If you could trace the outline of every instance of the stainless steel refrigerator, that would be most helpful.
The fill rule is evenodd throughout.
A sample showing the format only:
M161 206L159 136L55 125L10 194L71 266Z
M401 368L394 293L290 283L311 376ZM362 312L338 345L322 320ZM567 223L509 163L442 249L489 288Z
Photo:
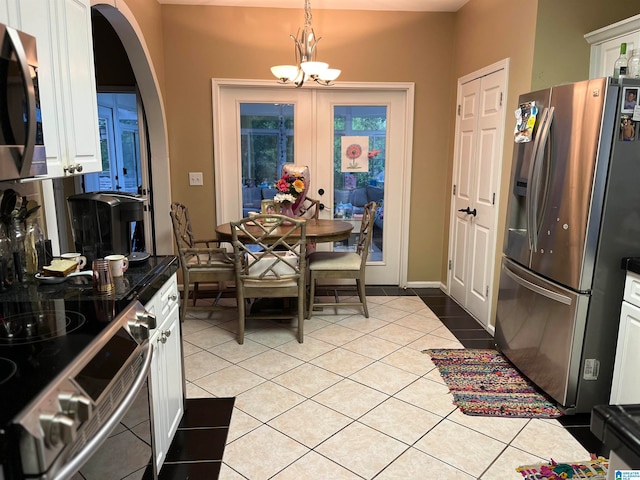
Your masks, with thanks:
M640 81L624 80L620 85L614 80L603 78L555 87L522 95L519 101L525 111L534 105L537 113L533 128L526 132L527 142L514 144L511 186L498 298L495 340L498 348L533 382L556 401L566 414L589 412L594 405L608 403L610 393L618 326L625 276L621 263L624 256L640 256L640 141L637 130L640 123L633 122L633 105L625 104L624 99L634 90L637 98Z

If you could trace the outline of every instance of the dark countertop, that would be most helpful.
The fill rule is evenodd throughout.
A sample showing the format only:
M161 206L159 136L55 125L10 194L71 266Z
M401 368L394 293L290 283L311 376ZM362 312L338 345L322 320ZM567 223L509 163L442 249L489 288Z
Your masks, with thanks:
M622 268L628 271L633 273L640 274L640 257L626 257L628 258L623 258L622 263Z
M633 469L640 469L640 405L596 405L592 411L590 428L594 435L599 439Z
M115 302L115 313L117 314L134 300L139 300L143 305L147 303L163 284L177 271L179 264L178 258L174 256L153 256L142 262L131 263L124 275L124 282L117 278L115 295L109 298ZM53 300L78 301L90 301L99 300L105 298L93 294L92 281L91 276L79 276L68 279L64 282L56 284L39 283L36 279L30 279L26 282L14 286L0 293L0 303L3 309L10 308L11 305L17 305L27 303L45 303Z

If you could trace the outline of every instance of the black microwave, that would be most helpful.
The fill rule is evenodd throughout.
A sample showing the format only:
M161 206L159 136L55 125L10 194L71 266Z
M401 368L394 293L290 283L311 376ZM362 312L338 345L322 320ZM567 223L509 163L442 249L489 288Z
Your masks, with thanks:
M0 23L0 181L13 180L47 174L47 170L38 85L38 67L35 37Z

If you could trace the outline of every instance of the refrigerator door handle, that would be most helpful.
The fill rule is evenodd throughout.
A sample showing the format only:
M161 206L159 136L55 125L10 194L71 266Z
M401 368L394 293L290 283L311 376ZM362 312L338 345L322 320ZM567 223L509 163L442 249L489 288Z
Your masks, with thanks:
M531 178L532 188L531 190L533 194L531 203L532 209L531 213L532 225L535 227L531 229L531 237L533 241L533 251L537 251L539 235L538 214L538 208L540 196L540 185L542 168L547 145L550 135L550 131L554 116L554 107L550 107L547 115L545 124L542 127L540 135L540 141L533 164L533 177ZM548 192L543 192L545 198Z
M526 227L529 246L529 250L534 250L534 239L532 226L535 226L535 217L532 217L533 208L532 187L533 173L534 175L536 161L540 147L542 132L546 123L548 112L548 108L545 108L542 113L539 129L541 133L535 138L531 156L531 161L529 165L526 199L525 205L526 213Z
M514 272L506 265L503 266L503 272L513 280L522 286L536 293L563 304L568 305L572 305L572 300L571 298L546 289L529 281L524 279Z

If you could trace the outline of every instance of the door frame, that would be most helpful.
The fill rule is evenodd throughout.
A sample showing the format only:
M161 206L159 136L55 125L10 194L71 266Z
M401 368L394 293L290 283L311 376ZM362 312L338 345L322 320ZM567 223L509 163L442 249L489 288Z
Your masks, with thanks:
M491 248L494 260L498 241L498 235L502 233L497 231L499 224L500 198L500 189L504 159L504 137L507 133L506 111L509 76L509 59L506 58L459 78L457 82L456 107L461 104L462 85L481 78L500 70L505 70L505 76L503 105L505 106L503 116L503 137L500 146L499 156L501 160L495 173L496 190L495 195L493 226L494 232ZM455 178L455 172L458 166L459 142L460 116L456 115L454 135L454 148L451 185L450 191L452 196L449 219L449 229L448 262L454 258L454 232L457 213L453 193ZM494 298L496 297L495 286L496 279L495 268L491 268L488 281L489 285L487 299L489 307L487 314L488 318L478 320L490 333L494 333L495 325L491 324L491 314L493 310ZM445 291L449 296L451 293L452 271L450 262L447 269L447 282Z
M234 173L225 169L224 162L217 160L223 158L221 144L215 139L222 138L221 129L222 122L230 120L222 118L221 96L223 88L229 87L242 88L280 89L279 90L294 88L280 85L277 82L266 80L223 79L212 78L212 103L214 147L214 180L216 200L216 222L226 221L224 212L229 210L225 207L225 187L223 179L231 178L227 175ZM404 114L405 125L409 128L404 132L403 145L403 162L405 166L402 176L402 190L400 202L404 205L410 205L413 131L415 85L411 82L340 82L340 84L332 86L330 90L358 90L362 91L371 90L392 90L405 92L406 98L406 106ZM409 209L403 209L400 220L399 284L402 287L407 287L409 230ZM305 163L316 164L317 147L312 140L310 157ZM315 91L328 87L313 84L303 86L305 90L311 90L310 94L314 95ZM313 130L317 129L314 118ZM296 158L300 157L298 151Z

